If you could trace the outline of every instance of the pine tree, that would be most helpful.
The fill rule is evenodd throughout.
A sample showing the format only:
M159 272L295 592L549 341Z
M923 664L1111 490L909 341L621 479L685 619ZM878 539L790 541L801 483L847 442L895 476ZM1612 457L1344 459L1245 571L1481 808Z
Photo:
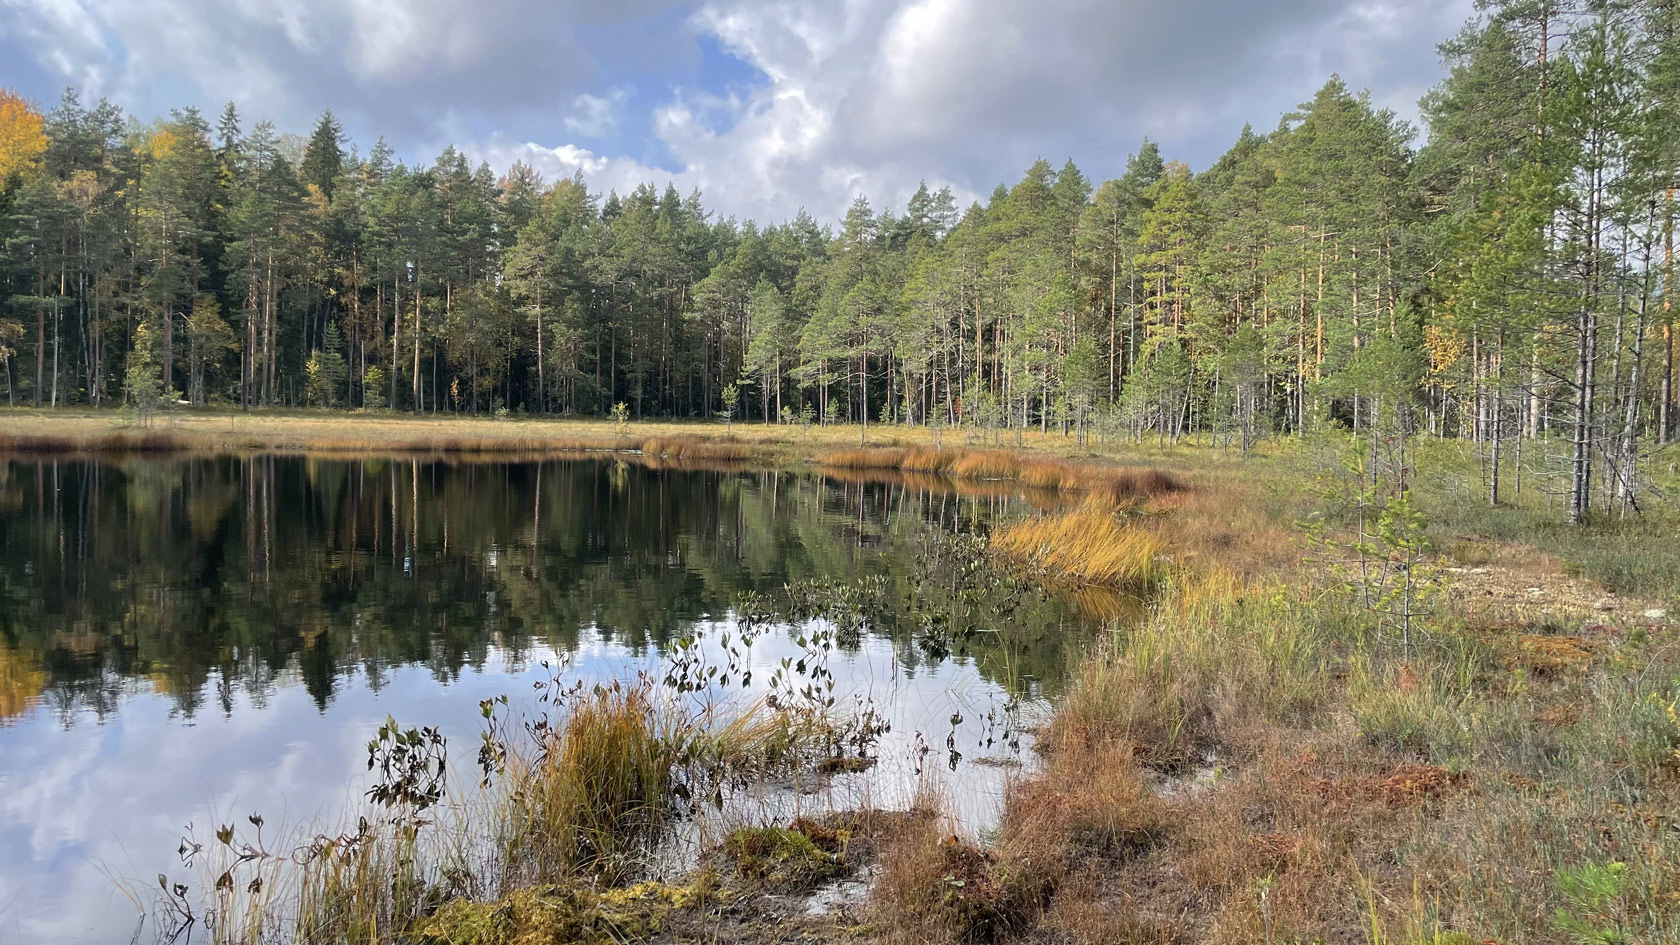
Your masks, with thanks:
M298 175L303 184L318 190L330 201L344 169L344 154L342 146L342 130L329 109L323 113L310 137L302 160L298 168Z

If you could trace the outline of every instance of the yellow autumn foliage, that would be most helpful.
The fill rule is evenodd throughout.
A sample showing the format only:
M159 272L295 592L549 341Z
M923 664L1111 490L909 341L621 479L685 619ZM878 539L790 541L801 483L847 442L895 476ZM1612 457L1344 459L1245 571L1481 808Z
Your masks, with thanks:
M143 146L144 151L154 160L164 160L172 154L179 142L176 132L167 127L160 127L151 133L146 139Z
M19 95L5 88L0 88L0 189L15 174L21 174L37 166L47 147L43 116Z

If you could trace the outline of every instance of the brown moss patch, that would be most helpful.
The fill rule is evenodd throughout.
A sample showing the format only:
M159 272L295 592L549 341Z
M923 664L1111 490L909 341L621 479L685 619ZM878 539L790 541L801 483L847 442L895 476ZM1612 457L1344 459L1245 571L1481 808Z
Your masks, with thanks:
M1426 764L1404 765L1381 781L1381 793L1390 804L1401 805L1420 800L1441 797L1464 782L1463 775L1438 766Z
M1512 647L1508 649L1506 657L1512 668L1520 668L1537 675L1549 675L1586 670L1592 663L1594 648L1592 643L1583 637L1534 634L1520 634L1514 638Z
M938 839L929 829L904 838L887 852L875 899L876 918L891 939L905 941L943 940L964 943L993 943L1008 940L1031 927L1051 900L1055 886L1046 874L1029 861L1006 858L950 835Z

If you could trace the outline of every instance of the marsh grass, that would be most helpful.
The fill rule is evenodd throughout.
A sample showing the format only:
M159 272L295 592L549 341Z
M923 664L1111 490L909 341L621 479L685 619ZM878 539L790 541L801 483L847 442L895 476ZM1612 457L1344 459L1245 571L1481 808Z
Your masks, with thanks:
M506 810L496 819L508 828L499 841L511 880L520 885L552 882L577 874L598 875L616 883L630 876L675 805L676 770L689 734L683 718L658 702L648 686L613 686L600 689L575 704L562 727L541 733L533 759L518 758L505 774L511 783Z
M1661 893L1640 893L1648 934L1672 930L1680 908L1665 900L1676 874L1665 858L1677 842L1617 808L1629 795L1673 797L1671 777L1650 761L1667 751L1661 712L1635 713L1632 693L1603 708L1630 719L1559 765L1563 741L1533 745L1531 705L1488 695L1499 669L1486 666L1477 648L1440 644L1405 656L1351 630L1344 608L1283 588L1219 579L1178 585L1143 625L1117 632L1077 669L1074 687L1039 740L1045 766L1012 788L999 836L984 867L999 895L1028 870L1044 895L1016 912L1007 936L1066 941L1435 941L1412 937L1419 930L1506 941L1564 941L1548 918L1560 901L1546 878L1561 867L1639 855L1638 873ZM922 899L894 892L882 903L909 913L907 925L934 914L939 941L975 941L974 926L937 907L941 860L897 879L922 883ZM1512 829L1533 829L1546 817L1566 817L1574 826L1547 826L1549 841L1502 848L1495 838ZM1605 840L1581 848L1563 836L1591 822ZM1472 876L1504 883L1489 896Z
M82 435L42 432L30 433L0 432L0 452L25 455L94 454L129 454L154 455L187 452L194 448L191 440L170 432L147 430L123 430Z
M1658 593L1660 580L1618 578L1615 541L1594 554L1595 539L1549 539L1526 507L1456 513L1443 496L1428 498L1443 544L1479 567L1511 568L1524 586L1508 598L1447 592L1412 646L1399 647L1350 587L1309 562L1287 524L1310 502L1297 459L1268 457L1271 488L1224 470L1206 475L1152 519L1153 535L1164 543L1151 610L1144 618L1117 626L1071 668L1072 686L1037 739L1044 765L1011 788L1002 824L984 852L981 886L1015 905L1003 924L965 922L941 884L954 871L939 838L919 838L882 879L911 887L883 892L884 925L916 930L906 940L963 942L987 938L1083 942L1181 942L1557 943L1580 940L1560 915L1611 916L1628 941L1680 941L1680 713L1671 712L1680 683L1680 653L1669 625L1646 627L1584 605L1585 627L1530 623L1526 586L1595 580L1628 593ZM1018 549L1043 554L1107 527L1100 518L1059 533L1057 516L1024 522ZM1627 877L1619 892L1588 910L1560 877L1606 873L1614 863ZM1025 871L1042 895L1021 900L1004 894ZM1658 560L1638 565L1647 576L1669 567ZM1091 513L1082 507L1059 517L1070 524Z
M992 546L994 552L1052 583L1065 583L1114 587L1146 585L1157 576L1157 560L1164 546L1162 538L1149 526L1120 518L1113 509L1101 502L1085 502L1070 512L1034 517L1008 526L993 535Z
M1147 500L1186 491L1186 485L1178 478L1160 469L1119 467L1089 459L1062 459L1002 450L972 450L960 448L894 447L889 448L836 450L820 454L817 463L831 469L905 472L943 475L959 482L1007 482L1046 492L1077 492L1116 508L1127 508Z
M201 452L380 452L385 453L539 455L582 450L637 451L649 441L729 441L746 447L756 461L769 458L804 460L857 448L861 433L857 425L809 426L669 420L636 420L621 425L608 418L575 417L494 419L447 414L416 416L388 411L268 410L239 411L189 410L164 412L152 425L140 427L132 417L116 410L0 408L0 451L118 451L155 444ZM970 450L940 449L937 436L927 428L871 424L862 450L915 450L922 461L940 464ZM1041 457L1079 460L1092 456L1071 437L1030 431L1023 436L1023 448ZM1132 449L1137 455L1171 461L1172 454L1148 449Z
M647 456L667 459L686 460L700 460L718 462L743 462L752 458L753 453L748 444L734 438L714 439L696 436L650 438L639 443L640 452Z
M587 687L550 685L547 711L517 727L505 715L505 703L487 702L482 778L452 770L442 802L433 807L399 791L391 805L370 804L353 825L325 832L317 824L271 829L258 818L218 828L214 838L187 838L181 846L203 897L166 882L150 908L162 939L194 928L210 942L237 945L268 943L387 943L426 938L442 928L457 932L482 918L469 904L554 895L579 910L585 925L619 928L653 908L670 905L669 896L648 901L600 891L630 889L650 872L672 825L710 803L724 781L804 768L825 757L834 736L821 712L776 710L763 701L741 706L682 699L648 676ZM424 924L441 910L450 910L455 925Z

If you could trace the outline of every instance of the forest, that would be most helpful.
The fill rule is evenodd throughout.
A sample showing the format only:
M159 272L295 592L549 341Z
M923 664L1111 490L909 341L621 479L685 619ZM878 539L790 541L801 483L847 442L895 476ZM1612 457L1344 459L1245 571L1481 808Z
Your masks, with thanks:
M1642 459L1677 433L1673 304L1675 195L1680 169L1680 1L1486 0L1475 20L1441 46L1446 78L1423 99L1418 130L1335 78L1266 133L1244 128L1224 156L1197 171L1144 140L1117 179L1093 182L1073 163L1036 162L1018 181L963 209L948 189L920 188L902 209L878 209L860 194L835 228L804 213L787 222L739 221L668 185L599 195L582 176L551 182L519 163L502 174L450 147L428 165L405 165L381 139L363 155L327 111L306 139L246 120L231 102L214 121L190 107L149 123L107 102L84 104L73 89L49 109L0 92L0 350L8 405L54 407L325 407L481 414L715 417L785 423L908 424L1167 440L1210 435L1229 445L1335 426L1463 438L1478 445L1492 502L1525 442L1554 444L1570 522L1639 506Z

